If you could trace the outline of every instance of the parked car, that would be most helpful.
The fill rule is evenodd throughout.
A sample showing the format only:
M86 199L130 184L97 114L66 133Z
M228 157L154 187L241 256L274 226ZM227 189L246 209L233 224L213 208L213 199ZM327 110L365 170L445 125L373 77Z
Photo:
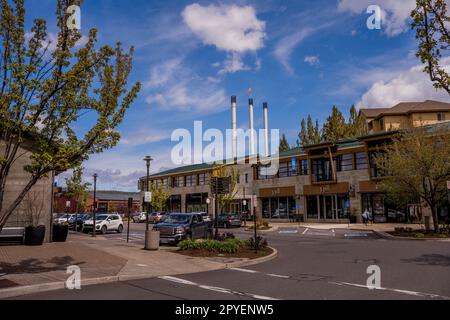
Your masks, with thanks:
M198 212L201 214L204 221L208 221L211 222L212 220L211 216L207 213L205 212Z
M241 215L239 214L220 214L218 217L218 226L221 227L225 228L236 227L241 227L242 222Z
M54 219L54 223L55 223L59 224L68 222L71 223L75 217L75 214L64 214L58 217L59 218Z
M77 231L81 231L83 229L83 225L86 220L92 219L92 214L78 213L80 214L76 215L76 219ZM69 224L69 229L73 230L74 229L75 217L74 215L74 217Z
M156 224L153 229L160 232L160 242L163 244L176 244L182 240L197 239L202 238L204 239L212 237L212 222L203 220L202 215L198 213L172 213L170 214L166 214L163 222Z
M100 214L96 216L95 232L100 232L104 234L109 231L115 231L122 234L123 228L123 222L121 217L117 214ZM86 232L92 231L94 222L91 217L90 219L85 221L83 225L83 231Z
M152 213L149 217L149 222L152 223L158 223L160 222L162 218L165 214L160 212L156 212Z
M132 217L133 221L133 222L138 223L142 223L146 221L146 214L145 212L141 212L141 213Z

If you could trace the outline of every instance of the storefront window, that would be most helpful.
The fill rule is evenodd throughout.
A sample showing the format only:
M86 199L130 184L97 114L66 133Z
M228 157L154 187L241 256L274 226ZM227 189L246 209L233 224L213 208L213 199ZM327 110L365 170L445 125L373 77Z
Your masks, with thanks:
M207 174L203 173L204 174L199 174L198 177L198 184L201 185L206 185L207 183Z
M337 158L337 171L349 171L353 170L353 154L343 154Z
M359 170L367 169L368 168L368 164L366 154L365 152L360 152L355 154L356 165L356 169Z
M300 160L300 175L308 175L308 160L304 159L305 160Z
M307 219L318 219L318 215L319 211L317 197L315 196L307 196L306 199Z
M263 218L268 219L288 219L295 214L295 197L281 197L277 198L262 198L262 208Z
M333 180L332 176L332 172L331 168L330 159L326 158L322 158L320 159L314 159L312 160L313 180L315 182L327 181L331 181Z

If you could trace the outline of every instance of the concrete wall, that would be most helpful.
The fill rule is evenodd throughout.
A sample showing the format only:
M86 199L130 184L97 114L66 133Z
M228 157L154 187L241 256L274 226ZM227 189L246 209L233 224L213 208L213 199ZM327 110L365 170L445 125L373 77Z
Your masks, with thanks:
M51 173L46 177L40 179L27 195L20 205L15 210L6 223L6 227L24 227L33 223L32 216L34 217L34 224L46 225L46 241L50 240L50 231L52 216L51 208L52 196L52 178ZM13 164L7 179L3 205L3 210L9 207L30 180L30 174L24 170L24 166L30 163L31 152L20 148L16 155L21 155ZM4 149L4 143L0 142L0 148Z

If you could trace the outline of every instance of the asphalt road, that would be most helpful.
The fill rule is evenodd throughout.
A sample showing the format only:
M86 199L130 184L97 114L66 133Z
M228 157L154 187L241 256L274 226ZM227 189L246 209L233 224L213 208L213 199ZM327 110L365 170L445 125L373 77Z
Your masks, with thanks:
M257 300L266 299L450 299L450 242L436 241L390 240L381 239L371 232L340 230L319 230L303 228L286 228L264 234L270 244L279 251L277 259L250 267L222 270L202 273L87 286L75 291L62 290L24 296L18 299L199 299L203 300L216 299L222 300L231 299ZM368 277L367 268L372 265L379 266L381 273L381 288L369 290L366 285ZM143 242L144 224L132 224L132 242ZM112 233L105 235L113 241L124 241L126 234ZM231 229L238 237L249 238L252 234L241 229Z

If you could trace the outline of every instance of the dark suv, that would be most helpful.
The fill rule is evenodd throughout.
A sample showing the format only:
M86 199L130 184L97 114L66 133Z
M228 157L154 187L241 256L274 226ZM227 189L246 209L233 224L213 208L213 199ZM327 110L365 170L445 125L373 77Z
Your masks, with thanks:
M163 244L176 244L183 240L195 239L202 238L206 239L212 237L212 223L203 219L201 214L197 213L172 213L166 215L163 222L157 223L153 228L153 230L160 231L160 242Z

